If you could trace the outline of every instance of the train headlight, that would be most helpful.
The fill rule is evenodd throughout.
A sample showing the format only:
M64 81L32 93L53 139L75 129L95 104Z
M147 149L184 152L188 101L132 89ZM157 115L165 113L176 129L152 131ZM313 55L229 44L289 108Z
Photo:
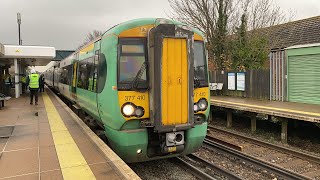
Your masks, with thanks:
M198 105L200 109L201 111L202 109L202 111L207 109L208 105L208 103L206 99L200 99L198 103Z
M131 104L125 104L122 108L122 113L126 116L132 116L133 115L135 111L135 107Z
M135 110L135 116L140 117L142 117L144 114L144 109L141 107L137 107Z
M194 112L200 111L198 110L200 109L197 103L195 104L194 105Z

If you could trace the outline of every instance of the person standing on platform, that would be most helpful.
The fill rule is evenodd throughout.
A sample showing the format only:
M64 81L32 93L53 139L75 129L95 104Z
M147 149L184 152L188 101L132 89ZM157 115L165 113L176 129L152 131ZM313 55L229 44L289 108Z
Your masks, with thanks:
M25 93L26 87L26 76L24 74L21 76L22 88L22 93Z
M39 73L38 75L34 69L33 70L32 68L31 73L27 78L27 82L26 83L28 87L29 85L30 95L30 105L34 104L33 103L33 95L35 98L35 105L38 105L38 94L40 83L40 78Z
M8 73L4 75L5 90L5 94L8 96L12 95L11 94L11 88L12 86L11 75Z
M40 76L40 92L44 92L44 76L42 73Z

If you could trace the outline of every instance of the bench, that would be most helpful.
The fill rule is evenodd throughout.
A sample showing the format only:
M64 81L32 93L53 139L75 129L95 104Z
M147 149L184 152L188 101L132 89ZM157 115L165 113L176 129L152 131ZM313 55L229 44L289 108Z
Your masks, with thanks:
M222 94L223 84L224 83L209 83L209 86L211 91L215 91L215 92L217 96L219 91L220 96Z

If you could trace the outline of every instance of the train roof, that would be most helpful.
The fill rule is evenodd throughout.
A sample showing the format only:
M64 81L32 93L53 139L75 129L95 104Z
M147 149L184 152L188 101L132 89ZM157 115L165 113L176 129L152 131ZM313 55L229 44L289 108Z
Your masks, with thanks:
M124 22L114 26L108 30L100 37L99 37L88 43L80 49L71 54L67 57L61 60L62 61L63 61L69 58L84 49L91 45L102 38L103 36L111 34L119 35L120 33L129 29L135 28L140 26L149 25L157 25L162 23L180 25L184 25L188 26L188 25L185 24L178 21L162 18L138 18L140 19L135 19ZM203 37L204 37L203 33L197 29L190 26L189 27L197 34ZM50 67L57 65L57 63L56 63Z
M126 30L134 28L139 26L150 25L157 25L164 22L168 24L183 25L189 26L185 24L178 21L162 18L141 18L139 19L135 19L124 22L117 25L111 28L104 33L103 36L109 34L114 34L118 35L122 32ZM194 32L203 37L204 37L203 33L197 29L190 26L190 27Z

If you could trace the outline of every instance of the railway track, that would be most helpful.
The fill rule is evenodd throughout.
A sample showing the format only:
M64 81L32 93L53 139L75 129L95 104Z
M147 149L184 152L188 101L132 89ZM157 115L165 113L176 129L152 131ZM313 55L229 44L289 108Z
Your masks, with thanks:
M212 176L206 173L200 169L196 167L190 163L183 159L179 157L175 157L177 158L174 158L174 161L179 164L185 169L195 176L196 177L200 179L207 180L215 180L217 179Z
M202 158L198 156L193 154L188 154L187 157L197 162L202 165L202 166L207 167L216 173L229 179L236 180L241 180L241 178L231 172L220 167Z
M310 178L302 175L275 165L265 161L259 159L248 155L233 149L210 140L210 136L209 138L208 135L204 141L204 144L208 149L212 148L220 150L222 152L226 153L239 159L247 163L248 163L265 170L266 171L274 174L281 178L286 179L295 179L299 180L306 179L312 179Z
M219 129L216 127L209 125L208 128L215 131L223 133L229 135L239 138L243 139L243 140L251 142L257 145L270 148L274 150L283 152L294 156L301 159L307 160L309 161L320 165L320 157L300 151L299 151L271 143L265 142L264 141L249 137L239 134L230 131Z
M174 161L179 164L185 169L196 177L200 179L207 179L211 180L216 179L228 179L235 180L239 180L243 179L239 177L231 172L220 167L198 156L194 154L190 154L182 158L179 157L175 158L174 157Z

